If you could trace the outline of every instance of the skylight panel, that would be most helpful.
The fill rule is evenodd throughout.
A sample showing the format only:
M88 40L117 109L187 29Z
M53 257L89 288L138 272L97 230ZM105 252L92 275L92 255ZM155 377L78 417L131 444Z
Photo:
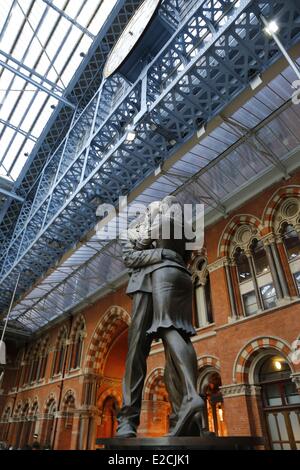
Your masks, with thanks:
M15 152L19 150L21 144L24 143L24 136L19 133L14 137L12 143L8 142L6 143L8 144L6 157L5 157L3 162L4 166L8 168L9 171L11 169L10 168L16 155L16 153Z
M92 44L92 38L85 34L75 23L64 17L63 11L84 28L91 26L91 31L94 35L98 34L108 15L115 5L117 0L107 1L78 0L74 2L63 0L56 0L52 3L62 11L62 14L41 0L7 0L0 3L1 48L12 57L64 89L73 77ZM3 67L0 72L0 117L23 132L31 133L38 138L46 125L53 111L49 105L58 104L56 99L39 90L37 86L29 83ZM1 145L0 152L0 163L6 151L5 160L0 168L0 174L4 176L12 162L16 162L11 174L17 177L26 161L27 156L23 154L30 152L34 143L16 130L1 125L0 130ZM49 84L2 55L1 59L24 75L43 85L50 90Z
M96 35L104 24L107 18L107 17L117 3L117 0L103 0L100 7L97 11L95 17L92 21L88 28L91 33Z
M74 46L77 42L82 34L80 30L73 28L67 36L64 41L63 46L56 59L54 63L55 66L58 71L60 71L64 68L66 61L72 54L73 57L73 50ZM61 34L60 32L60 36L61 38ZM81 62L82 58L80 58ZM73 59L72 62L73 64Z

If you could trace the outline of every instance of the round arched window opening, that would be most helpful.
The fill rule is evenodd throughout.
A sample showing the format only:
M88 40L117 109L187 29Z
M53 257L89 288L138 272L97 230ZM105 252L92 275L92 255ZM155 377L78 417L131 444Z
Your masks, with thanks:
M259 378L260 385L262 385L264 405L265 407L282 406L288 406L300 403L300 396L297 391L295 384L290 380L291 370L289 365L284 357L277 355L279 356L272 355L274 356L270 356L261 363L258 376Z
M206 402L207 412L207 422L209 431L214 432L218 436L227 436L227 429L224 417L224 410L223 397L220 388L222 384L220 374L217 372L210 369L203 377L200 384L200 394Z
M283 356L274 354L263 358L258 364L257 371L257 378L262 390L262 402L265 420L268 432L270 447L275 450L279 450L300 449L300 426L299 422L300 406L300 396L295 386L290 377L292 372L287 360Z

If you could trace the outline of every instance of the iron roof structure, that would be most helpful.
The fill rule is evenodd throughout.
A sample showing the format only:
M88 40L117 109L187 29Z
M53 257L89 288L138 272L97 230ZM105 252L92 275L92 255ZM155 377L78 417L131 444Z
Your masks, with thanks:
M12 320L30 332L38 331L74 309L89 303L94 296L116 289L125 278L119 244L114 240L100 240L94 230L97 221L96 210L100 202L117 206L120 196L127 196L130 204L147 203L171 193L176 194L184 202L204 202L208 223L214 217L227 216L236 196L241 200L242 191L279 178L286 178L299 164L300 108L291 101L295 72L289 67L284 67L230 113L225 111L254 85L255 80L274 68L281 56L275 43L263 30L261 16L278 21L280 38L287 50L299 42L300 30L300 6L293 0L264 1L228 0L184 1L166 0L161 2L154 20L162 32L154 45L144 36L145 45L139 49L147 60L141 64L137 79L126 63L107 80L101 80L101 71L108 53L140 2L117 2L119 13L115 11L106 30L99 33L100 42L71 92L63 97L74 104L75 88L78 94L75 111L68 104L60 102L61 111L70 108L70 114L64 125L60 141L53 139L53 151L41 152L47 139L45 134L33 148L32 164L27 169L21 182L12 189L23 201L11 198L10 205L5 201L6 211L0 228L2 235L0 304L3 312L7 307L17 274L21 272L17 302L12 311ZM97 51L98 68L90 86L78 85L92 65ZM137 136L131 141L126 140L128 125ZM110 32L115 26L118 31L105 50ZM161 48L159 37L170 37ZM60 122L58 113L51 125ZM128 13L124 15L127 3L131 3Z

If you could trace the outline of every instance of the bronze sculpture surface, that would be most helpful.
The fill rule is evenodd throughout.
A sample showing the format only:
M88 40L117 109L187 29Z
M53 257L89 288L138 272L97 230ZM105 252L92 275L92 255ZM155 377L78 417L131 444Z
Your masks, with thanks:
M130 278L126 292L133 297L131 323L129 328L128 349L123 387L123 403L118 418L117 437L135 437L139 423L143 387L146 374L146 362L153 338L158 337L162 339L165 351L166 363L164 378L172 408L172 416L169 436L194 435L201 435L203 431L203 419L204 402L196 391L197 359L190 337L196 333L192 323L192 284L191 275L186 265L187 253L185 249L185 242L182 218L175 216L182 213L181 207L175 197L169 196L160 203L156 202L149 205L143 221L128 230L128 239L123 244L123 258L125 265L129 268ZM171 230L166 229L164 234L164 230L168 223ZM178 229L181 230L181 237L178 236Z

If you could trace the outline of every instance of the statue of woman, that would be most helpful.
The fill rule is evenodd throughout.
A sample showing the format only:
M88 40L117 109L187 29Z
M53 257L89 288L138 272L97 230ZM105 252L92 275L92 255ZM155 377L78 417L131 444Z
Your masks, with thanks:
M203 429L202 420L204 404L196 390L197 368L197 359L190 337L196 333L192 323L192 284L191 275L186 265L188 254L185 248L184 227L181 208L176 198L169 196L160 203L152 203L148 209L144 220L135 229L128 232L130 248L125 248L124 259L125 265L132 270L127 292L133 294L133 312L129 335L129 347L123 384L123 405L118 418L119 424L117 436L136 436L136 429L139 419L142 389L146 373L146 359L149 353L152 340L157 337L162 339L166 355L166 366L165 381L173 411L173 425L169 436L188 435L201 434Z

